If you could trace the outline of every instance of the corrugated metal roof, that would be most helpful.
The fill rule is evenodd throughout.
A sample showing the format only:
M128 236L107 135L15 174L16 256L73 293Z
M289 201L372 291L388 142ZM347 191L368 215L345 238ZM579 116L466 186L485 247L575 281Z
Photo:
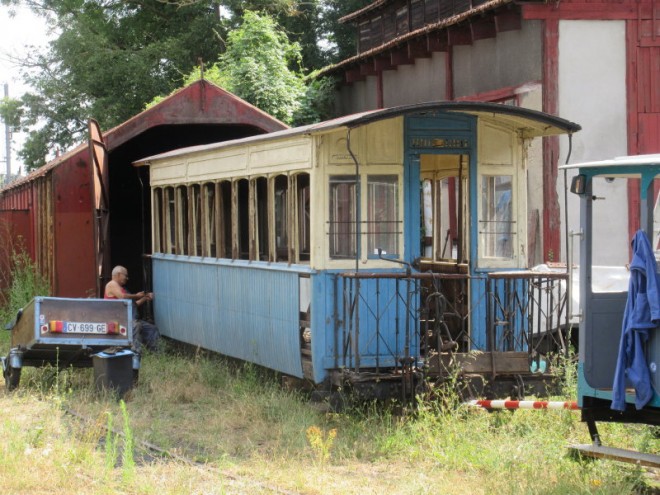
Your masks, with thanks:
M379 54L396 47L401 44L410 40L440 29L446 28L464 21L474 16L480 15L488 11L514 2L511 0L489 0L483 4L466 11L407 33L379 46L363 52L335 64L322 69L314 76L317 78L331 74L351 65L356 64L365 59ZM376 8L380 2L375 2L372 6L365 7L365 9Z
M203 152L255 142L262 142L299 135L321 133L340 128L354 128L374 122L399 116L432 112L467 113L488 121L504 122L519 130L525 138L575 133L581 129L580 125L542 112L513 106L494 103L445 101L423 103L368 111L314 124L241 139L183 148L137 160L134 164L138 166L148 165L153 161L169 158L191 153Z

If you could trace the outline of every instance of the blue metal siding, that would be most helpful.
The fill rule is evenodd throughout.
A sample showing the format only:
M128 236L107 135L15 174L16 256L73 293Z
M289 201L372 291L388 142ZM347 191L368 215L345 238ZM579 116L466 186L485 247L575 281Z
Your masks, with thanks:
M156 255L153 260L153 273L156 321L163 335L233 357L252 362L297 377L302 377L299 318L299 272L287 269L285 264L280 269L259 269L258 263L247 264L222 260L204 261L200 258L184 258Z
M325 272L314 277L313 294L313 321L312 340L315 363L322 363L325 369L357 368L366 369L400 367L400 359L407 354L415 359L419 357L418 317L414 310L406 312L406 305L410 302L410 308L419 307L419 296L414 281L409 284L406 280L380 279L360 279L359 297L355 298L355 291L351 297L346 297L345 289L352 280L343 278L337 273ZM314 345L314 340L320 333L323 347ZM321 371L315 366L315 377L322 378ZM356 327L360 327L356 338Z

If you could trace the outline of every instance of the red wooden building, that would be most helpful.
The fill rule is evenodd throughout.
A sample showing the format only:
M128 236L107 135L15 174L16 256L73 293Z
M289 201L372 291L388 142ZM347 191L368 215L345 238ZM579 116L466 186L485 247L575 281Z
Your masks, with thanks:
M434 100L481 100L517 105L558 115L581 124L584 130L574 137L571 161L576 162L622 155L660 152L660 0L564 0L558 2L499 0L378 0L342 19L355 25L359 53L323 71L322 75L335 74L342 82L337 101L340 114L349 114L361 110ZM557 167L570 154L566 144L554 138L546 138L541 149L531 147L530 154L535 165L529 169L528 193L531 201L529 210L530 262L557 261L564 248L561 225L564 217L560 204L563 197L563 177L558 177ZM637 205L631 200L629 211L605 210L604 215L622 235L606 241L614 244L612 252L626 252L630 236L639 224ZM612 185L612 194L625 194L638 185L621 181ZM619 255L613 254L601 263L623 263ZM569 217L577 211L577 205L569 204ZM576 218L568 224L577 225Z
M143 274L149 265L142 254L151 252L149 176L146 168L137 169L131 165L136 159L178 148L239 138L283 129L287 126L237 97L203 80L181 89L161 102L109 131L101 133L94 121L90 122L90 141L57 158L39 169L0 190L0 288L6 288L12 251L22 246L36 262L40 270L50 280L53 295L65 297L99 296L114 264L126 265L131 275L130 290L142 290Z

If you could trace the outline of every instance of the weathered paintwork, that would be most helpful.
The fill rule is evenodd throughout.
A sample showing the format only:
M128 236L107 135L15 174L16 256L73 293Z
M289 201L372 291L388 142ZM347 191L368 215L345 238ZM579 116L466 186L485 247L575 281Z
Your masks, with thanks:
M488 350L486 325L489 300L504 300L505 283L491 283L492 297L486 298L486 277L495 270L527 268L526 178L527 166L524 152L533 136L561 131L534 124L508 107L464 104L460 109L440 103L351 117L264 136L178 150L140 160L137 165L149 167L153 189L185 186L189 188L217 181L249 181L305 172L310 181L311 257L309 264L208 257L154 253L154 289L160 294L155 317L165 335L321 384L334 370L394 370L410 363L420 365L420 319L421 295L419 283L405 278L406 269L369 251L367 236L360 236L358 259L331 258L328 239L330 176L360 177L363 193L356 199L363 212L368 210L367 178L370 174L395 176L401 193L397 204L400 223L396 260L411 267L420 256L421 162L423 156L465 156L468 198L464 198L466 241L463 281L467 298L471 349ZM512 176L514 257L488 258L479 243L480 178L495 174ZM309 315L311 368L305 368L306 346L302 339ZM511 339L521 341L527 325L518 323L509 331ZM310 278L309 309L301 297L302 283ZM504 339L502 327L492 331L491 343ZM523 284L505 286L521 293L528 288ZM576 132L580 127L572 124L562 130ZM346 273L368 273L362 280Z

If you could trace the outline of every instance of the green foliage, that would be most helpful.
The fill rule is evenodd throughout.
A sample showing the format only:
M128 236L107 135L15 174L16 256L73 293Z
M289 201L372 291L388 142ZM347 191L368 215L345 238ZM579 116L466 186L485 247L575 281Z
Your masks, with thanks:
M26 5L47 19L51 28L58 34L43 53L35 50L25 60L16 60L23 68L23 78L33 89L20 99L0 106L2 118L11 118L12 125L28 133L28 138L19 154L29 170L42 165L59 151L67 149L85 139L88 119L93 116L105 130L115 126L140 112L148 102L177 89L200 61L211 68L218 61L219 84L287 123L304 124L333 116L328 109L329 83L312 84L305 89L302 79L303 70L315 70L355 54L354 27L337 23L340 17L368 4L369 0L310 0L245 1L227 0L219 3L214 0L142 0L138 2L83 0L0 0L3 5ZM208 71L209 79L213 80L213 68Z
M20 126L21 118L23 114L23 110L20 100L6 97L4 97L0 102L0 117L3 123L13 128L17 128Z
M241 26L229 33L225 52L220 56L220 60L205 73L206 78L242 98L266 112L287 123L291 123L295 112L299 109L305 89L300 70L301 57L299 44L289 42L285 33L281 31L271 17L246 10ZM189 82L200 76L198 70L188 77Z
M182 84L183 74L190 71L200 59L214 61L221 49L222 26L216 12L208 4L196 2L181 6L158 0L145 0L138 2L98 2L94 0L72 0L65 2L43 2L59 35L52 41L46 53L36 53L23 62L24 78L35 90L22 98L22 127L30 130L25 149L20 153L29 169L43 164L49 151L59 148L67 148L84 138L87 119L95 117L104 129L113 127L140 112L146 103L159 94L165 94ZM39 11L40 4L35 3L32 8Z
M109 412L107 412L107 418L105 442L105 468L108 473L112 472L116 466L118 449L117 446L117 436L114 430L114 424L113 415Z
M293 125L298 126L310 124L329 119L334 116L334 106L335 96L334 92L337 82L336 78L331 76L317 79L312 74L306 79L307 83L306 89L299 106L293 118Z
M132 430L130 424L126 403L121 399L120 406L123 420L124 434L123 438L124 440L122 452L122 468L124 481L132 481L135 477L134 443Z
M37 295L46 296L50 295L50 289L48 280L38 271L37 267L28 254L23 251L13 252L11 260L11 284L6 297L6 305L0 309L0 313L3 323L14 319L18 311Z
M339 19L372 3L372 0L323 0L323 14L320 29L324 34L323 38L326 39L328 46L329 63L335 63L355 55L357 51L356 42L356 27L351 23L339 23Z

